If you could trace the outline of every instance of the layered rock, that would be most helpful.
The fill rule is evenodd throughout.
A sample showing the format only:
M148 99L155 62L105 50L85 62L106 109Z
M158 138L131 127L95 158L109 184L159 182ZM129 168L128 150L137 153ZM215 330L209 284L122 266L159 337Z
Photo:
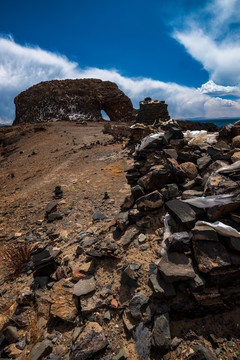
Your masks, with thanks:
M13 124L28 123L53 120L102 120L101 110L105 111L111 121L117 121L127 116L133 109L131 101L118 87L115 83L108 81L104 81L97 79L77 79L73 80L57 80L42 82L29 88L18 95L14 100L16 108L16 116Z

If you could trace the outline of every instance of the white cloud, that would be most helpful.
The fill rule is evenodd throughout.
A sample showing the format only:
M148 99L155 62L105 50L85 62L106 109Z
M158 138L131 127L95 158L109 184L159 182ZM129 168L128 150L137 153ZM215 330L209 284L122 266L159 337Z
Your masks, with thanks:
M130 78L122 76L116 69L102 69L94 68L80 69L77 63L71 61L64 56L40 49L39 47L17 45L12 38L0 38L0 123L10 123L14 118L14 107L13 100L16 95L27 88L41 81L56 79L75 78L98 78L115 82L131 99L135 107L138 107L138 102L147 96L151 96L153 99L164 100L169 104L169 111L171 116L177 118L183 118L203 116L207 117L228 116L238 116L240 109L240 105L238 101L234 101L224 100L220 98L212 98L206 94L206 83L204 88L197 89L179 85L175 83L167 83L147 78Z
M202 10L197 20L196 14L190 14L184 21L184 25L182 30L175 30L173 34L174 38L182 44L190 55L202 64L205 70L209 71L210 79L219 84L224 85L240 85L240 54L239 31L240 22L239 0L215 0L208 3L207 7ZM232 23L236 26L231 27Z
M203 83L199 89L198 87L198 91L203 94L207 94L213 96L218 96L233 95L239 97L240 95L240 88L237 86L224 86L215 84L212 80L210 80L204 84Z

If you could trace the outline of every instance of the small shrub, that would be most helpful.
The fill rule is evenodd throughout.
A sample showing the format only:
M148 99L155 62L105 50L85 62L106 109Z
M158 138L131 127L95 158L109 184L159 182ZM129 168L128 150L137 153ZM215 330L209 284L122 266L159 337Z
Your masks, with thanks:
M24 266L24 265L28 263L30 259L31 251L30 246L27 244L18 244L16 245L7 245L1 249L1 253L0 266L1 272L7 275L12 276L10 275L15 276L21 273Z

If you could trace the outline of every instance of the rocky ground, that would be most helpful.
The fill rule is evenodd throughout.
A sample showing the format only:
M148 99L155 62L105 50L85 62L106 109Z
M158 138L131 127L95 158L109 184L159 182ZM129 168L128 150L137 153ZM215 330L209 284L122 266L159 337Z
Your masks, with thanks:
M225 129L226 144L220 143L220 150L207 151L205 146L190 150L176 129L163 145L162 137L143 151L133 154L134 145L126 146L127 141L115 142L111 135L103 134L103 123L54 122L23 125L0 128L1 162L0 186L1 190L0 219L1 262L0 289L0 336L1 358L34 359L141 359L240 359L240 314L239 307L240 299L238 267L228 255L223 259L221 253L214 257L215 248L203 247L200 254L189 246L190 240L186 235L181 237L181 248L171 252L183 258L186 264L174 271L171 261L166 259L161 252L164 232L164 218L167 208L181 226L190 221L191 227L176 229L181 233L195 229L193 241L196 247L206 243L209 232L221 248L224 239L207 229L196 229L196 217L187 220L177 213L178 203L171 209L171 202L203 195L201 181L207 168L217 161L224 161L228 164L238 161L238 150L233 151L231 130ZM215 195L219 189L239 195L239 174L233 174L234 179L221 179L221 186L214 178L209 186L209 195ZM237 229L239 221L239 208L235 204L228 212ZM167 158L171 166L161 160L163 148L169 149ZM17 264L25 259L23 270L13 275ZM217 280L217 276L226 277L229 287ZM160 188L156 183L154 175L164 180ZM196 237L205 230L203 241ZM232 241L235 251L239 253L238 245ZM219 286L212 285L211 281L219 282ZM198 273L204 265L203 276ZM209 260L201 264L204 256ZM204 216L199 220L210 220ZM229 282L232 275L235 282ZM240 141L234 148L239 148Z

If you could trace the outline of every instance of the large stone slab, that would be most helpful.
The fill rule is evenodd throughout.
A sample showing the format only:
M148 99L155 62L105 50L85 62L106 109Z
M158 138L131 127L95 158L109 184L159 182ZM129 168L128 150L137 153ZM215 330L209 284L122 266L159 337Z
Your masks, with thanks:
M193 209L186 203L180 200L174 199L174 200L167 201L165 205L166 209L173 218L182 225L183 228L187 230L193 228L196 220L196 215Z
M190 260L185 254L175 252L171 252L165 254L160 261L158 267L160 272L167 283L172 283L177 281L194 279L196 275Z
M164 199L162 194L158 191L157 190L147 195L140 197L136 202L136 203L138 210L143 211L149 211L154 210L161 207L164 203Z

